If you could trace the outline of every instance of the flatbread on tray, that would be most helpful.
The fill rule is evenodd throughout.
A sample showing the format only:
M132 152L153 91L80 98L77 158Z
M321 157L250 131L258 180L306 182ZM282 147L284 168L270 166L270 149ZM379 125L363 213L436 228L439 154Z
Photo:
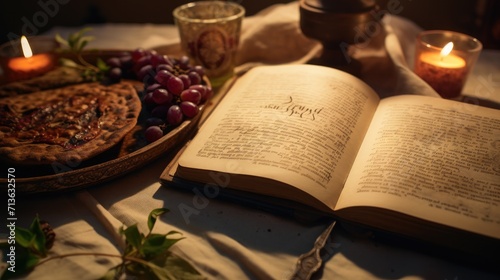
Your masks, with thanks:
M51 164L55 162L68 163L78 163L91 158L107 150L120 142L123 137L136 125L141 109L141 103L134 85L130 82L122 82L108 86L98 83L88 83L47 90L0 99L0 160L16 164L31 165Z
M62 66L48 72L41 76L26 80L18 81L0 85L0 98L24 94L66 86L83 83L92 81L84 79L83 70L73 67L68 67Z

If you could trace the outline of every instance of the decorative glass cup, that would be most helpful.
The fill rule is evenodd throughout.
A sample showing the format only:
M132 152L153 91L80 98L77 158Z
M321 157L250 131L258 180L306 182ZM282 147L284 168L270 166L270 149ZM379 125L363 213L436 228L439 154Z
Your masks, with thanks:
M173 12L174 19L179 31L182 49L195 63L204 67L207 75L211 82L212 86L216 87L221 85L234 75L235 59L238 47L242 20L246 10L240 5L236 3L227 1L200 1L190 3L177 7Z
M455 98L461 95L464 86L468 76L476 61L482 49L482 44L477 39L467 35L455 32L442 30L431 30L422 32L418 35L415 56L414 72L425 81L444 98Z

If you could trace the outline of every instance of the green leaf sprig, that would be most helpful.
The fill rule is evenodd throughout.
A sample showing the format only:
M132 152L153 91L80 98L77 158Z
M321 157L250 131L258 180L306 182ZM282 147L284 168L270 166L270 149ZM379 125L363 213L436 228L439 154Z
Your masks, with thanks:
M83 52L88 43L94 40L96 38L92 36L84 35L93 29L87 27L69 35L67 39L63 38L60 34L55 34L55 39L62 47L59 51L64 52L74 55L76 58L77 62L70 59L65 58L61 58L62 65L70 67L80 68L83 72L83 76L88 80L94 81L98 81L102 79L105 73L109 72L109 67L102 59L98 58L95 66L94 65L86 61L83 55Z
M147 223L149 231L146 236L138 230L137 224L127 227L122 227L118 233L125 237L126 245L123 256L124 261L119 265L111 269L103 279L113 279L124 272L127 274L136 276L140 279L204 279L189 263L178 256L169 251L169 248L177 242L185 238L182 237L174 237L182 233L175 231L171 231L165 234L151 233L158 217L163 214L168 212L169 210L165 208L159 208L151 211L148 217Z
M194 280L205 279L190 263L170 251L171 246L184 238L178 236L182 233L175 231L171 231L165 234L152 233L152 231L159 216L170 211L165 208L158 208L151 211L147 219L148 233L144 234L139 231L137 224L126 227L122 226L119 230L119 234L125 239L125 248L122 255L97 252L88 252L49 256L46 244L46 237L40 225L40 220L36 217L29 229L16 227L16 242L22 250L22 255L19 255L16 247L16 273L6 271L0 276L2 280L21 276L31 271L36 267L52 260L78 256L96 256L114 258L120 258L122 262L108 270L106 274L100 279L104 280L121 279L123 275L134 276L138 279L157 279L162 280L183 279ZM10 245L6 243L1 245L4 257Z
M41 223L37 215L28 229L17 227L15 229L15 244L7 242L3 243L0 243L0 248L2 251L3 259L8 261L7 253L11 251L9 247L15 246L16 265L14 272L6 271L3 274L0 279L9 279L9 277L16 277L25 273L33 269L39 262L43 258L47 257L48 249L46 245L46 237L41 227Z

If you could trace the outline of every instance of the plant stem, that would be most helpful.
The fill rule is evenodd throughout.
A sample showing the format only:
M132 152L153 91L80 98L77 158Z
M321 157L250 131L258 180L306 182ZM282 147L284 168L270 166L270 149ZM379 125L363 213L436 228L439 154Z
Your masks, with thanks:
M41 265L49 261L57 259L61 259L66 257L83 256L101 256L106 257L121 258L123 262L124 261L131 261L139 263L144 265L148 265L148 262L144 260L134 257L130 256L126 256L114 254L102 253L72 253L70 254L58 255L46 258L36 264L36 266Z
M70 254L58 255L46 258L35 265L35 267L43 264L49 261L57 259L61 259L66 257L83 256L101 256L105 257L122 258L122 263L118 265L124 267L126 261L139 263L151 269L153 269L158 266L154 264L142 259L130 256L118 255L114 254L102 253L72 253ZM174 279L175 277L168 271L163 271L168 275L169 279Z
M103 253L71 253L73 254L68 254L55 256L47 258L43 260L36 264L36 266L42 265L43 264L52 260L65 258L68 257L89 256L93 256L97 257L99 256L103 257L118 258L122 259L122 261L129 261L139 263L147 266L151 265L147 261L135 257L118 255Z
M156 266L153 264L148 262L148 261L138 258L130 256L117 255L104 253L74 253L70 254L60 255L57 256L49 257L41 261L34 266L38 266L48 262L52 260L65 258L70 257L89 256L93 256L97 257L99 256L103 257L118 258L122 259L122 263L115 267L121 266L122 268L120 273L124 273L123 270L124 266L125 266L127 261L131 262L135 262L143 265L146 267Z
M59 255L49 257L40 261L40 262L36 264L36 266L40 265L52 260L57 259L61 259L66 257L81 256L102 256L107 257L122 258L120 259L124 260L124 257L121 255L112 254L104 253L73 253L69 254Z
M81 53L77 53L77 57L80 63L85 66L91 69L96 72L99 72L100 70L100 69L93 65L87 62L83 57Z

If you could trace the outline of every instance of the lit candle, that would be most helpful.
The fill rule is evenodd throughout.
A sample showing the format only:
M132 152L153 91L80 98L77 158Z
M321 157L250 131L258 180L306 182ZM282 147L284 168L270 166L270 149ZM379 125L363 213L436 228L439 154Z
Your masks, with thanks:
M464 68L466 64L464 59L460 57L450 54L454 46L452 42L449 42L441 51L439 54L435 53L423 53L420 58L422 62L430 64L442 68L455 69Z
M439 53L435 52L423 52L419 57L415 65L415 73L428 83L430 86L444 98L451 98L459 96L466 80L467 74L466 60L456 55L450 54L454 46L452 42L448 42Z
M47 53L37 54L33 54L32 50L26 37L22 35L21 40L21 46L23 54L23 57L10 58L7 63L6 75L9 82L32 78L43 74L51 70L54 66L54 60L51 54Z

